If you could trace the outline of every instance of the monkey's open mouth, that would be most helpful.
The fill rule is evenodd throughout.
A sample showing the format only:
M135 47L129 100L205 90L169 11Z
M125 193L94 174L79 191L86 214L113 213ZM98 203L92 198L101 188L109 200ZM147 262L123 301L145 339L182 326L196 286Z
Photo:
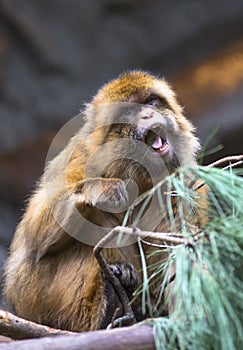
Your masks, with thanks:
M167 155L169 151L169 146L166 140L166 136L164 131L160 126L156 125L154 126L152 126L147 132L145 136L145 143L154 151L158 153L163 156Z

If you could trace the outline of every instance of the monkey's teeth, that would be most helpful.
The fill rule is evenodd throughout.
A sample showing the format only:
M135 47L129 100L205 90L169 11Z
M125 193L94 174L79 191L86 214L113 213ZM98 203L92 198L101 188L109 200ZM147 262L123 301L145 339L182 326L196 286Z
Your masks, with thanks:
M164 156L168 154L169 150L169 146L166 142L160 149L156 150L159 154Z

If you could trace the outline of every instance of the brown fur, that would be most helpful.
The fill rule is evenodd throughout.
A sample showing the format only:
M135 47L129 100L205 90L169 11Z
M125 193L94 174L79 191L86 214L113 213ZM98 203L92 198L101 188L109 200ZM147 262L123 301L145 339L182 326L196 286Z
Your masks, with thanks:
M112 124L115 115L113 103L124 102L144 104L146 99L152 94L161 100L160 113L167 118L166 134L170 135L171 153L168 157L172 170L177 166L196 166L195 153L198 147L198 142L192 133L193 128L190 122L185 118L172 90L166 82L145 72L133 71L124 74L103 87L86 107L84 114L87 120L85 126L70 141L66 148L49 164L35 192L31 198L25 214L17 229L11 246L9 259L6 265L6 277L4 291L7 300L18 315L30 320L55 327L76 331L94 330L107 325L116 306L112 309L108 304L115 299L114 291L102 274L92 252L93 247L79 241L66 233L63 227L71 223L73 213L76 208L87 219L97 225L110 228L121 224L124 212L110 213L99 209L99 205L111 202L115 206L126 206L129 199L124 180L133 177L141 194L153 185L148 171L127 159L116 161L104 169L101 176L97 178L85 173L86 162L92 154L96 156L90 167L95 171L100 167L105 158L120 150L107 148L106 153L102 154L102 147L107 141L129 138L132 142L141 119L133 112L134 124L124 123L122 127L117 124ZM122 248L104 248L104 256L109 264L122 264L122 273L129 271L125 263L133 265L137 272L141 284L141 264L137 245L133 244ZM136 277L130 272L126 287L133 286L131 280ZM109 119L109 126L102 126L105 118ZM52 190L46 198L46 186ZM85 235L85 228L80 226L80 232ZM165 175L158 174L158 181ZM178 159L172 158L175 153ZM54 218L59 218L59 224ZM64 222L61 228L60 221ZM157 165L152 164L151 169Z

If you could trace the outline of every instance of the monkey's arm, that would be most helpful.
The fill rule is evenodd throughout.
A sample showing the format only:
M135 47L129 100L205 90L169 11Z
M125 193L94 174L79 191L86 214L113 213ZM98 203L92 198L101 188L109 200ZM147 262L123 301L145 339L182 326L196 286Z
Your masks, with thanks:
M35 251L37 261L47 254L57 253L63 250L74 241L72 236L75 236L75 232L79 232L82 230L86 220L90 220L97 221L102 227L102 221L104 215L113 215L112 212L121 211L126 206L128 199L125 183L119 179L106 179L101 178L97 179L82 180L68 189L55 183L45 186L41 185L38 192L31 198L27 212L19 226L17 235L22 236L21 231L23 231L27 238L27 243L31 251ZM103 209L106 214L103 215Z

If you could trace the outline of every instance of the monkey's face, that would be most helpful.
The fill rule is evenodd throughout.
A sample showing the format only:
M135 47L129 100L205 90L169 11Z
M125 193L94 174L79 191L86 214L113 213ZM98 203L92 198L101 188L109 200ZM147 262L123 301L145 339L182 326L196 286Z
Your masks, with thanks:
M145 167L149 171L159 174L160 179L179 166L195 166L195 153L198 147L197 139L192 134L193 128L190 122L183 116L181 108L175 98L174 94L168 84L146 73L140 72L132 72L124 75L108 84L98 92L93 101L87 108L88 122L90 130L90 143L97 143L99 150L95 152L99 157L92 158L92 168L100 169L100 165L105 171L99 174L108 177L123 174L133 173Z
M137 103L127 104L127 106L120 107L120 111L121 115L116 120L122 124L127 133L130 130L129 136L134 140L138 140L146 144L151 154L149 154L151 161L155 160L159 157L168 160L172 161L175 155L170 139L170 134L176 133L177 126L173 112L164 98L163 100L158 96L152 94L142 103ZM113 124L112 130L114 135L117 128ZM120 129L117 134L119 138ZM178 163L173 165L178 166Z
M112 152L117 154L121 151L121 156L131 156L135 153L139 154L139 159L147 158L154 166L165 162L174 168L180 165L171 141L171 135L176 134L177 127L173 113L164 102L158 98L154 98L150 103L143 104L137 103L128 103L124 102L114 104L110 106L106 106L106 114L109 109L109 115L113 115L113 119L107 127L106 135L104 135L103 145L116 140L116 146L112 148ZM122 148L119 147L119 142L122 142ZM123 140L126 140L127 144L124 144Z

